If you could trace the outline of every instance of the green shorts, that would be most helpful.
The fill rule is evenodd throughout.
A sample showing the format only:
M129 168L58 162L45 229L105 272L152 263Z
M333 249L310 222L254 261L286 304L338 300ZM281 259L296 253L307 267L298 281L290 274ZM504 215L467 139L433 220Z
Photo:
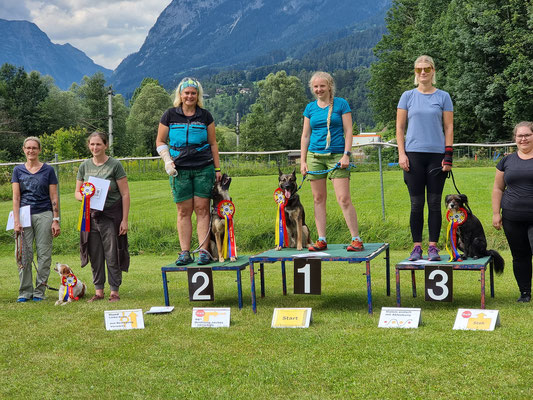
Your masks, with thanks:
M169 180L172 191L174 202L178 203L192 198L195 196L205 198L210 198L215 180L215 174L214 165L211 164L205 167L197 169L179 169L177 177L170 176Z
M308 152L307 155L307 163L308 171L319 171L328 170L332 168L338 163L344 154L323 154ZM337 168L327 173L316 175L318 174L308 174L307 179L312 180L325 179L327 176L329 179L344 178L350 178L350 169L345 169Z

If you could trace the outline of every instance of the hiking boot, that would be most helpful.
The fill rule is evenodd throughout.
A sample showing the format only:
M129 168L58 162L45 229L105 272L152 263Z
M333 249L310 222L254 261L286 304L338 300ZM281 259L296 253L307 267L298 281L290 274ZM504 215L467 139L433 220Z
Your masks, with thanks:
M440 255L439 254L439 249L435 246L429 246L428 251L428 260L431 261L440 261L441 259Z
M518 301L516 302L530 302L531 300L531 293L529 292L522 292L520 298L516 300Z
M205 265L210 263L211 259L210 253L206 250L205 249L201 249L200 248L198 257L197 262L198 265Z
M364 250L364 246L362 241L358 239L354 239L356 240L352 240L351 244L347 247L347 251L360 251Z
M422 250L421 246L417 245L416 247L415 245L408 259L410 261L417 261L421 259L422 257Z
M189 251L182 251L179 255L179 256L175 263L178 266L186 265L193 262L193 259L192 259Z
M308 250L311 251L318 251L327 250L327 242L321 240L317 240L315 243L308 246Z

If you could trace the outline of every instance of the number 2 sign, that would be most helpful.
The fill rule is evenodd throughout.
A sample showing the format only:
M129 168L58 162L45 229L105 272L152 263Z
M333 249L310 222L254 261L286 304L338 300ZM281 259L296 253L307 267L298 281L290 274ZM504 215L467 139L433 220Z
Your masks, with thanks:
M453 299L453 271L452 266L441 266L437 267L433 266L425 266L425 301L440 301L451 302Z
M211 268L188 268L187 270L189 291L189 295L190 301L214 301L214 287L212 277L212 272Z

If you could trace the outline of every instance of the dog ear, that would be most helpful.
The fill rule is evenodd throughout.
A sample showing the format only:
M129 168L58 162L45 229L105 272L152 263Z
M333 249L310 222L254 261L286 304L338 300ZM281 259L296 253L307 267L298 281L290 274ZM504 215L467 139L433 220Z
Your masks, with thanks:
M464 204L467 204L468 203L468 199L466 195L464 194L460 194L459 196Z
M445 204L447 204L448 203L451 196L452 195L446 195L445 198Z
M278 165L279 176L280 178L283 174L283 173Z
M292 173L293 177L296 178L296 169L295 167Z

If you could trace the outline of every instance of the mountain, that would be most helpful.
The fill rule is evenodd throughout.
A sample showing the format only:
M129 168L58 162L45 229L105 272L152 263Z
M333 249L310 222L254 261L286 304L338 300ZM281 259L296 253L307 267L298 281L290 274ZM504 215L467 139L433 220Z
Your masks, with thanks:
M44 75L49 75L53 77L57 86L64 90L68 89L73 82L80 82L85 74L90 76L97 72L101 72L106 76L111 75L112 71L96 64L84 53L67 43L63 45L52 43L46 34L33 23L26 21L13 21L0 19L0 56L0 65L7 63L17 66L23 66L27 72L35 70Z
M131 94L145 77L155 78L168 88L176 84L176 80L186 74L192 74L200 68L222 68L238 64L239 68L257 67L260 62L274 59L280 63L280 57L290 59L294 57L293 52L304 54L313 49L312 42L320 37L341 32L348 35L359 26L363 28L374 22L379 14L382 25L384 12L390 6L391 0L173 0L161 14L149 33L139 52L129 55L116 69L110 79L114 89L126 95Z

